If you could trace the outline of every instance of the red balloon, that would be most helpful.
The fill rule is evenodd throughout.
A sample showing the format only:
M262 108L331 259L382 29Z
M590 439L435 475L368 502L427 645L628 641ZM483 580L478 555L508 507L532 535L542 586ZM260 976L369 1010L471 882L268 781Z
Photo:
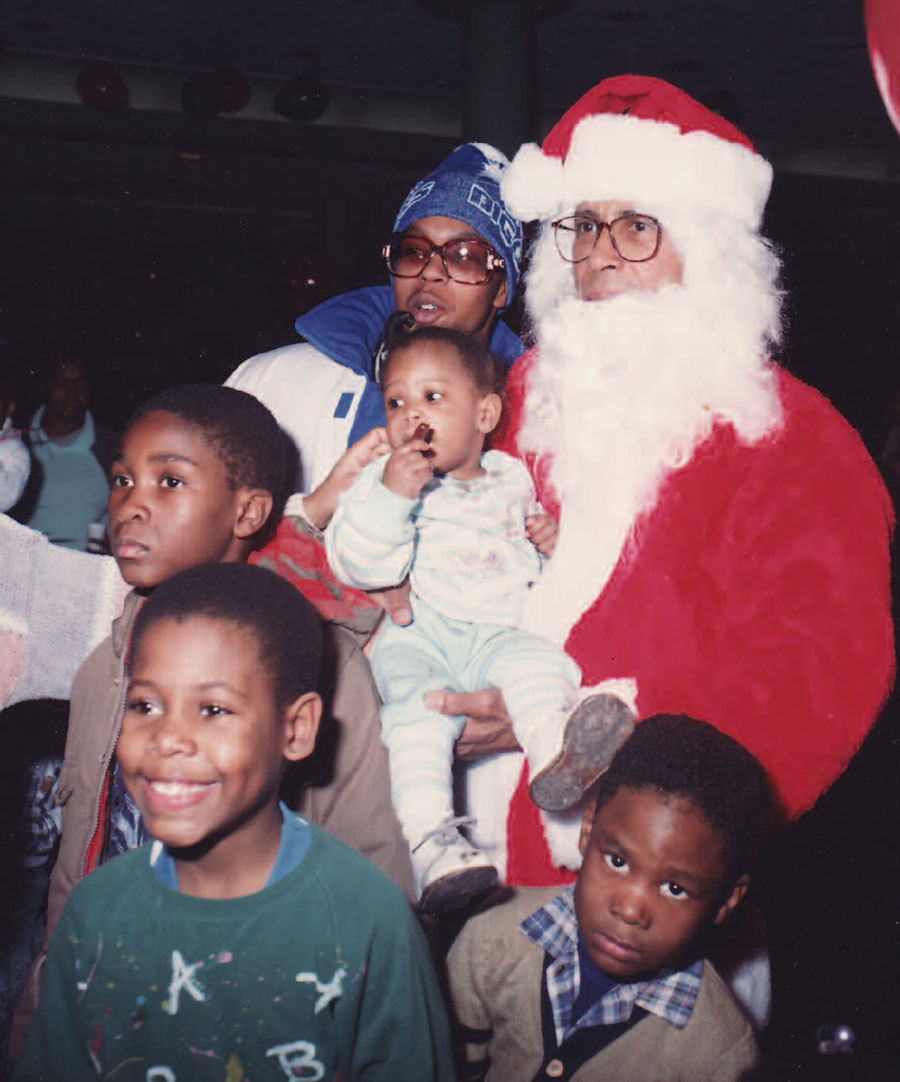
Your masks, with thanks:
M865 0L865 12L869 53L876 81L889 116L896 128L900 133L900 4L895 0Z
M78 74L76 84L79 95L84 104L96 108L114 110L122 109L128 105L127 87L120 73L110 64L100 61L90 61Z

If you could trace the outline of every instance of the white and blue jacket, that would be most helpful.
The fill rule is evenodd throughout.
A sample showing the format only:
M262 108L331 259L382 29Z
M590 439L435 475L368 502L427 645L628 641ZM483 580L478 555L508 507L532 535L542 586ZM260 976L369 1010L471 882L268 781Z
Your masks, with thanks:
M346 448L373 428L385 422L382 395L373 366L387 318L395 309L391 286L362 288L330 299L295 320L297 332L306 340L251 357L238 367L225 383L254 395L272 411L282 429L292 438L299 452L300 466L296 489L307 494L323 480ZM497 321L490 344L492 352L508 368L524 349L520 340L504 323Z

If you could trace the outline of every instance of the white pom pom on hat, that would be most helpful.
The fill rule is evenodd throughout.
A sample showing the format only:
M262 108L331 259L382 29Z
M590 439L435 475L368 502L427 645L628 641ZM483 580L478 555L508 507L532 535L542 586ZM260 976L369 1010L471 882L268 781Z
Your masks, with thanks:
M544 154L540 147L533 142L521 146L514 159L515 169L510 164L501 180L501 191L505 202L515 216L524 221L554 216L562 205L564 187L563 162L560 158Z
M677 200L734 216L754 230L759 228L771 185L772 167L735 126L668 82L650 77L626 75L603 80L574 104L547 135L540 150L535 144L523 145L502 177L502 196L512 212L522 220L549 219L583 201L628 201L643 209Z

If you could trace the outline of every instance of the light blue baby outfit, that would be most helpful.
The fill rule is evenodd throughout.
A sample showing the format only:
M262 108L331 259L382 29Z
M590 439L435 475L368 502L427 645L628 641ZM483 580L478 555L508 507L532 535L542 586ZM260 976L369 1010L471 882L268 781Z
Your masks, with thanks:
M540 572L540 557L525 533L525 515L538 511L531 479L522 463L503 452L487 451L482 457L483 474L469 481L436 476L414 500L395 494L381 483L386 457L363 468L350 490L342 496L326 535L328 557L343 582L366 590L396 585L410 574L413 621L407 628L385 621L375 641L370 663L384 704L381 715L384 741L389 751L393 795L398 818L411 845L453 814L451 772L454 745L465 720L427 710L422 695L435 688L469 692L494 685L502 691L517 738L535 769L547 764L546 748L559 748L563 725L578 696L580 673L574 662L552 643L518 628L527 591Z

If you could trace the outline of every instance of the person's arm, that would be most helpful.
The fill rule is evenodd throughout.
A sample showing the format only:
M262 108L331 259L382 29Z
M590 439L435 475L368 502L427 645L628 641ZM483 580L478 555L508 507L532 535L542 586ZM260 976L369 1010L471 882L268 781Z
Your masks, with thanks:
M429 709L451 716L464 716L467 720L454 748L455 757L464 760L473 760L499 752L522 750L516 738L502 693L498 688L490 687L472 692L464 693L438 689L426 693L425 702Z
M407 576L413 557L415 533L411 513L415 501L391 492L381 482L382 469L380 460L366 468L339 501L334 515L325 533L325 544L328 561L337 577L346 584L364 590L379 590L399 584Z
M6 512L16 504L24 492L31 469L31 461L28 451L17 433L10 431L4 432L0 427L0 512Z
M479 942L478 930L481 922L476 918L470 920L462 929L452 946L447 958L448 980L457 1040L463 1045L465 1061L465 1076L468 1082L483 1082L491 1065L489 1050L493 1034L491 1008L492 997L487 993L482 980L486 965L484 944Z
M319 530L324 530L331 520L341 495L349 489L363 467L390 451L385 428L379 427L372 430L348 448L335 464L325 479L308 494L302 497L302 513L309 523Z
M372 909L377 915L361 990L352 1019L343 1018L353 1044L349 1063L340 1063L345 1082L453 1082L454 1077L447 1012L439 990L427 944L409 905L398 892Z
M97 1074L89 1059L88 1048L91 1034L83 1031L79 1009L79 983L84 980L75 969L72 941L79 941L79 929L72 923L68 909L63 913L49 947L43 968L40 999L37 1009L31 1020L21 1055L16 1062L11 1078L13 1082L38 1082L65 1077L66 1082L96 1082Z
M637 658L636 674L640 714L677 710L711 722L754 752L768 771L782 808L791 819L810 808L847 765L877 716L893 680L894 648L890 609L889 543L893 514L883 485L857 434L815 392L803 387L791 390L783 435L746 453L745 466L713 524L702 518L717 486L722 494L732 474L719 475L716 462L684 498L696 512L696 527L689 533L693 513L686 505L678 510L678 538L660 537L654 552L677 545L694 553L671 580L658 568L641 570L639 555L632 580L607 607L595 606L569 637L576 651L605 656L593 643L602 643L607 656ZM646 613L637 624L623 627L632 612Z

